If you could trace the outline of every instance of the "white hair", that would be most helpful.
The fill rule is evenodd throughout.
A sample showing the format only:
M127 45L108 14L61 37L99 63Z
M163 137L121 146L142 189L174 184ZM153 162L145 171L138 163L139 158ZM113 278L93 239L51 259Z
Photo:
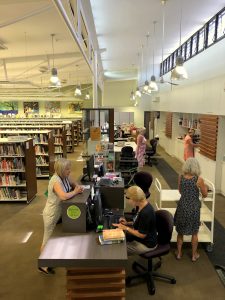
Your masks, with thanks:
M184 164L182 168L183 175L184 174L186 174L199 176L201 172L199 163L197 159L195 158L188 158Z

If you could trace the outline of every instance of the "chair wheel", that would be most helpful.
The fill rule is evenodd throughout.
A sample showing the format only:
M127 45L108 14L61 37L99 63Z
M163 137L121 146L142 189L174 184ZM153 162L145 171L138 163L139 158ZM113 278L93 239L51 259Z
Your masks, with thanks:
M176 279L172 279L171 282L171 284L176 284Z
M131 278L129 275L128 277L126 277L125 281L126 285L129 285L130 284L132 279Z
M154 295L155 293L155 288L151 288L153 289L150 289L149 293L151 294L149 295Z

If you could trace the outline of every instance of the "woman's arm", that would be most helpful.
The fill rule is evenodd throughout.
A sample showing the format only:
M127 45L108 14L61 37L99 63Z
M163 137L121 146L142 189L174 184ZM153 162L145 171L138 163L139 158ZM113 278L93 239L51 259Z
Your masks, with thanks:
M55 192L60 199L60 200L64 201L69 199L77 195L78 194L83 192L83 190L81 186L74 186L76 187L72 190L74 191L68 192L68 193L64 191L60 183L58 182L56 182L53 187L54 192Z
M203 197L203 198L207 197L208 192L208 188L207 187L204 183L204 180L200 177L198 177L197 185L200 190Z
M146 237L146 234L144 234L140 233L138 230L132 228L120 223L121 224L111 224L114 226L118 228L128 232L128 233L137 237L143 239Z

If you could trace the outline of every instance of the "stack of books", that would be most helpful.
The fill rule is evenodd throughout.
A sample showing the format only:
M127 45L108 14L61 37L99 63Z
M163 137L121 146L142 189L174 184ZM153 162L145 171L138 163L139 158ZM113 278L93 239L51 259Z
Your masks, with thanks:
M122 229L109 229L107 230L103 230L103 233L99 235L99 241L101 245L108 245L116 243L120 243L124 241L125 239L125 235Z

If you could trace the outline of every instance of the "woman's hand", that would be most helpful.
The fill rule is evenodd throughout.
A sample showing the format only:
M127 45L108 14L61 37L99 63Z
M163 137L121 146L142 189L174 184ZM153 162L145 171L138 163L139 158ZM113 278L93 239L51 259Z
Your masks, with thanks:
M125 218L121 217L119 220L119 224L120 223L124 225L128 225L126 224L128 223Z
M82 186L78 185L77 186L76 185L74 189L75 195L78 194L82 193L84 189L83 188Z
M112 225L116 227L125 231L127 231L127 226L121 223L117 224L113 223Z

